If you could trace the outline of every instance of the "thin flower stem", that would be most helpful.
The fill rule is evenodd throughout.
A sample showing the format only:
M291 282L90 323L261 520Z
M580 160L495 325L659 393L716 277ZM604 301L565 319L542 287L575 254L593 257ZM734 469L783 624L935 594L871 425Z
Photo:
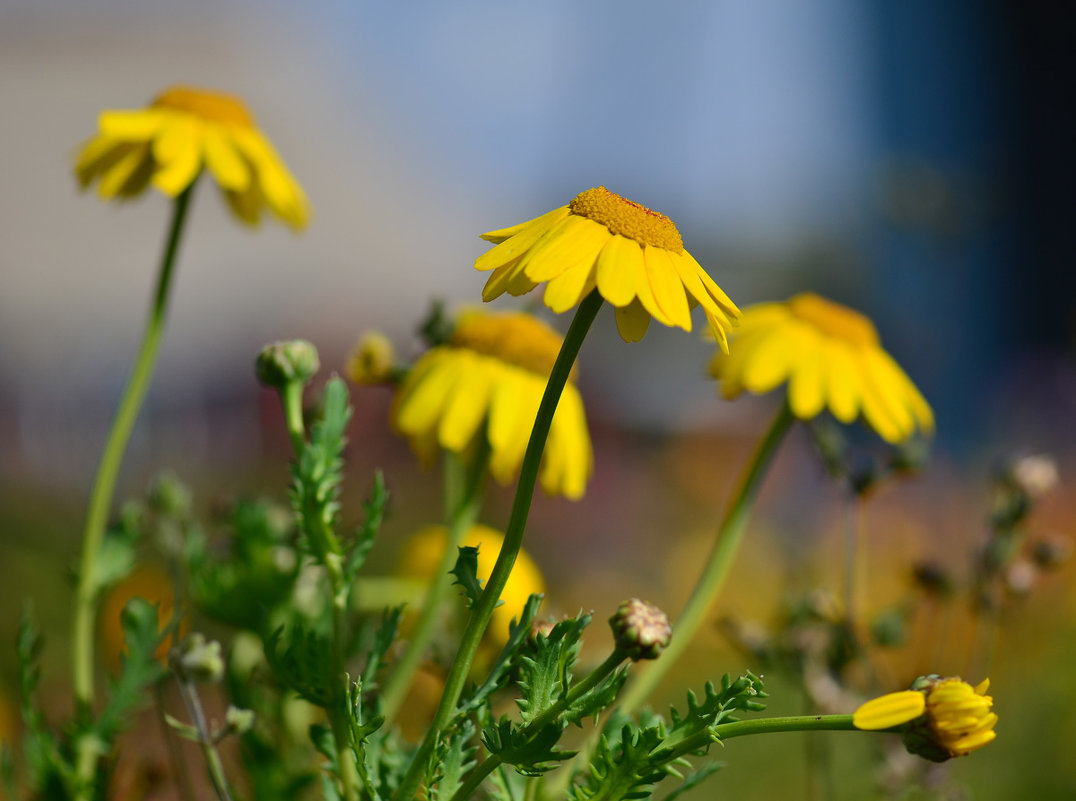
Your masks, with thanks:
M690 754L716 740L723 741L742 736L783 732L810 731L860 731L853 725L853 717L850 713L841 715L822 715L790 716L736 721L717 725L688 737L676 746L670 753L670 761Z
M489 454L489 447L484 437L479 437L479 444L469 471L458 455L446 451L444 467L445 516L448 536L440 562L433 577L407 646L394 667L394 672L386 684L381 700L381 713L389 723L395 718L405 698L413 677L430 642L447 593L452 583L451 571L457 557L458 546L477 518L481 503L480 492Z
M72 622L72 681L77 717L83 725L92 719L95 693L94 666L94 629L98 597L101 589L97 580L97 560L103 541L118 475L129 440L152 377L163 332L174 265L194 186L193 182L175 198L171 223L160 264L156 288L142 339L103 451L91 493L83 533ZM80 799L92 793L93 775L97 764L98 746L94 737L84 735L76 742L76 769Z
M397 801L407 801L415 797L437 740L453 715L480 642L495 607L506 584L521 546L541 460L554 413L573 364L585 337L603 301L595 289L579 305L554 364L540 405L523 460L514 500L500 553L482 594L471 615L461 639L461 644L448 674L442 698L426 736L393 798Z
M302 400L304 385L303 381L290 381L284 385L281 391L282 404L285 414L285 422L293 448L298 458L302 451L305 444L305 429L302 412Z
M679 617L673 624L673 637L660 658L638 673L635 681L630 684L621 703L622 710L629 713L637 709L652 693L684 650L692 641L705 615L720 592L742 540L753 505L779 445L795 420L786 402L782 406L741 479L740 486L717 533L712 550L691 595Z
M210 729L196 688L193 683L177 674L177 678L181 694L198 735L198 741L206 761L207 769L211 782L220 801L232 801L230 792L220 757L215 747L213 735Z
M526 737L539 732L545 727L559 719L562 714L597 686L627 658L627 654L616 648L603 663L577 684L571 688L565 696L523 728L521 733ZM449 801L468 801L487 776L503 763L501 755L493 754L474 770Z

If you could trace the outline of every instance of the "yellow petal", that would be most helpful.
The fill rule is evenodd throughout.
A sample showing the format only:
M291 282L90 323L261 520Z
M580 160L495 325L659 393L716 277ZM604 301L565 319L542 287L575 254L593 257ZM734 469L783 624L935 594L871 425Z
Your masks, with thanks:
M548 282L546 288L543 299L547 307L556 313L562 313L575 306L595 287L595 268L593 262L588 265L578 265L565 271Z
M836 419L846 424L853 423L859 412L861 389L861 381L849 347L843 342L830 339L824 343L823 356L825 364L825 382L829 409Z
M167 195L174 197L188 187L197 176L202 164L202 148L203 126L188 115L170 115L159 136L153 140L153 156L160 166L154 174L153 183L161 191Z
M602 297L616 307L626 306L636 297L632 277L643 269L643 252L638 243L628 238L618 235L611 235L597 258L596 272L597 286ZM634 261L637 266L626 266L627 261Z
M521 232L526 228L544 219L552 219L553 215L558 215L561 219L569 213L569 207L565 205L525 222L502 229L497 230L484 233L480 235L482 239L496 243L500 243Z
M694 267L704 286L724 312L732 319L741 317L741 312L728 296L713 280L686 249L681 255L687 261L689 265Z
M103 111L98 118L98 127L101 135L114 140L132 142L146 142L155 137L167 120L174 116L157 109L145 109L132 111Z
M446 398L462 375L457 368L457 361L455 352L449 349L428 352L424 358L434 362L429 369L420 376L422 380L408 381L410 389L401 399L395 420L400 431L408 435L418 435L435 427L441 414Z
M251 172L247 162L241 157L221 126L208 124L205 129L205 138L204 143L206 164L222 188L235 192L243 192L251 181Z
M123 193L125 189L142 167L143 174L143 187L145 178L150 174L152 167L152 160L149 155L149 149L147 145L137 145L131 145L127 153L118 161L103 172L98 188L99 196L107 199Z
M496 364L491 364L494 360L479 356L471 356L474 366L466 371L466 378L457 384L453 396L446 404L439 426L439 440L445 449L458 452L463 451L472 441L480 425L487 413L492 387L498 368Z
M309 218L309 203L299 184L292 176L268 139L255 129L232 126L229 130L233 143L254 168L256 180L269 206L275 214L296 228L301 228Z
M746 359L743 372L743 385L752 392L758 394L770 391L788 377L799 351L794 338L789 334L790 324L777 326L767 337L760 339Z
M564 389L552 422L549 445L547 445L546 459L550 462L548 473L542 472L543 487L547 492L560 494L574 501L582 497L592 469L593 455L581 397L575 385L567 384Z
M535 420L541 391L533 392L533 381L520 370L506 369L496 383L491 399L488 434L491 450L490 469L495 478L503 483L510 481L519 467Z
M567 217L569 213L568 206L553 210L535 219L512 228L493 233L499 234L509 231L515 232L507 236L494 238L500 243L477 258L475 264L476 269L482 271L497 269L514 261L522 256L540 240L548 231ZM481 238L488 239L491 234L484 234Z
M917 691L907 690L885 695L871 700L860 706L853 714L853 725L862 730L882 730L914 720L924 713L926 706L923 693Z
M790 374L788 396L790 408L795 416L802 420L810 420L819 414L825 405L824 380L821 343L817 343L815 347L806 348Z
M539 283L553 279L564 272L577 268L592 267L600 250L610 235L604 227L577 215L569 215L563 221L551 228L548 234L522 258L525 273L529 279Z
M668 256L675 269L681 283L690 297L703 306L706 311L720 318L727 318L725 312L719 307L711 294L706 289L698 273L697 262L687 260L683 255L667 251Z
M126 143L120 143L110 138L98 136L85 143L80 151L75 164L75 172L81 188L85 189L99 173L122 158L126 153L133 149L133 145Z
M651 319L650 314L637 299L625 306L615 308L615 317L618 331L624 341L629 342L638 342L644 337Z
M649 283L656 302L671 323L687 331L691 331L692 324L684 287L667 252L663 249L648 245L644 249L644 262Z
M898 439L903 440L914 432L915 422L906 404L904 389L898 374L894 372L892 360L887 361L884 352L879 348L861 348L860 360L864 370L865 393L872 396L872 403L882 408L899 431Z
M482 293L483 301L489 302L507 291L514 295L524 294L538 285L526 278L519 260L496 269L487 280Z

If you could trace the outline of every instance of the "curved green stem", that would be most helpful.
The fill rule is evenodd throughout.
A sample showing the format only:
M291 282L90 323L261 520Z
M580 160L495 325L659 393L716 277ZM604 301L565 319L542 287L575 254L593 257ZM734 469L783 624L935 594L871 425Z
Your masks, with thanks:
M93 639L97 597L101 588L97 582L96 561L102 545L119 469L152 376L163 332L171 280L179 243L194 185L192 184L175 198L171 224L160 266L157 285L141 344L126 385L103 452L91 494L83 534L73 618L72 645L72 678L77 714L85 721L92 715L94 699L94 662ZM89 782L91 775L79 775L82 780Z
M568 709L593 689L622 663L627 658L627 654L616 648L604 662L570 690L564 697L524 727L522 733L527 736L538 733L546 726L554 722ZM503 763L502 756L494 754L474 770L449 801L466 801L471 798L484 779Z
M670 760L690 754L714 741L714 737L721 741L747 735L802 731L861 731L854 726L852 714L818 715L776 717L736 721L717 725L686 738L672 751Z
M673 625L673 635L669 645L658 659L638 674L636 680L629 686L620 707L628 714L636 709L648 698L693 639L705 615L722 588L743 537L756 498L775 454L784 436L795 420L788 405L784 403L743 475L737 492L718 531L712 550L691 595L679 617Z
M393 798L397 801L407 801L415 796L438 738L454 713L481 639L487 627L493 611L507 582L521 545L542 457L551 422L565 384L583 341L602 303L601 297L595 289L580 303L557 357L544 392L523 460L514 500L500 553L482 594L470 617L459 648L446 680L446 685L438 708L426 736Z
M430 642L441 611L445 596L452 584L452 568L458 555L457 549L465 534L476 521L481 503L480 492L489 454L489 447L484 437L479 437L479 444L470 469L466 469L458 455L446 452L444 471L444 509L448 534L445 548L435 574L432 578L425 599L406 648L394 667L394 672L386 684L381 699L381 713L389 723L395 718L405 698L413 677Z

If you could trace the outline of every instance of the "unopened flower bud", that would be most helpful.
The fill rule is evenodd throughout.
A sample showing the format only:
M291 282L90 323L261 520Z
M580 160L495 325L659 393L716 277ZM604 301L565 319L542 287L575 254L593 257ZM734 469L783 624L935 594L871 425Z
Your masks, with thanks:
M1052 457L1044 454L1021 456L1011 464L1009 470L1009 476L1014 485L1031 499L1037 499L1049 492L1058 482L1058 471L1056 463Z
M271 344L264 347L257 356L255 367L258 379L267 386L280 389L294 382L306 383L318 371L320 364L316 348L310 343L304 340L291 340Z
M528 635L529 640L534 641L540 636L548 638L556 625L556 621L549 619L537 620L532 621Z
M391 383L393 379L396 356L392 342L384 335L378 332L368 332L361 337L352 351L347 364L347 374L351 381L360 385L373 385Z
M239 708L234 706L229 706L226 713L225 720L227 729L237 734L243 734L252 729L255 721L255 714L252 710Z
M222 656L220 643L216 641L207 641L203 635L196 632L186 637L180 645L172 650L170 657L170 665L182 678L190 681L215 683L222 678L224 671L224 662Z
M671 638L672 628L666 614L656 606L640 599L630 599L621 603L616 612L609 620L617 648L626 653L634 662L643 659L656 659L667 646Z
M1021 559L1012 563L1005 572L1005 583L1007 588L1013 595L1020 596L1027 595L1033 588L1038 575L1038 571L1034 563L1028 560Z

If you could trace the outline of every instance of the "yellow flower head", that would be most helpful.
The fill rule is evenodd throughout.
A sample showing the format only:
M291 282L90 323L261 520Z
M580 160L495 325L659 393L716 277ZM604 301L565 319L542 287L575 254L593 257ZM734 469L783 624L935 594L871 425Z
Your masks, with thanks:
M989 686L989 678L974 687L958 678L942 678L931 676L918 679L913 685L914 689L888 694L867 702L858 708L853 715L853 724L861 730L880 730L911 723L904 735L905 745L912 752L937 762L956 756L963 756L988 744L996 738L995 726L998 716L991 711L993 700L986 692Z
M525 313L490 314L475 310L462 316L447 344L430 349L414 364L395 396L391 414L395 429L409 438L418 455L431 459L438 447L457 454L468 450L477 436L487 436L490 448L489 472L501 483L510 483L519 470L546 384L561 343L561 337L541 321ZM553 417L540 474L541 487L548 493L579 499L583 494L592 468L593 456L581 396L570 377Z
M746 309L738 329L733 333L731 354L717 353L709 366L713 376L721 381L723 397L734 398L746 389L754 393L765 393L787 380L789 406L798 419L812 419L827 408L842 423L852 423L859 415L888 442L902 442L916 431L933 432L934 422L931 408L901 368L882 347L875 327L865 315L811 293L802 293L785 302L763 303Z
M239 98L226 94L176 85L162 92L145 109L124 111L112 110L102 112L98 119L98 134L84 145L76 161L75 173L82 189L98 180L98 194L105 199L139 196L151 183L170 198L178 195L193 183L205 166L213 174L234 214L242 221L255 226L264 207L295 229L303 228L309 216L309 204L304 193L264 134L258 129L254 117Z
M529 595L545 592L544 580L539 568L527 552L521 549L500 598L505 602L494 610L487 635L500 646L507 641L510 621L519 619ZM418 531L404 546L401 557L399 571L402 576L423 579L432 578L439 565L443 551L447 543L447 530L442 526L429 526ZM503 542L503 535L490 527L479 524L472 527L464 536L461 545L478 548L478 578L484 585L492 571Z
M504 294L522 295L545 281L544 303L557 314L576 306L595 288L616 310L617 329L626 341L641 341L652 318L665 325L691 331L690 309L701 304L716 340L726 349L726 333L741 312L684 247L676 225L667 217L599 186L582 192L568 204L522 224L483 234L483 238L497 245L475 261L476 270L494 270L482 291L485 302Z

